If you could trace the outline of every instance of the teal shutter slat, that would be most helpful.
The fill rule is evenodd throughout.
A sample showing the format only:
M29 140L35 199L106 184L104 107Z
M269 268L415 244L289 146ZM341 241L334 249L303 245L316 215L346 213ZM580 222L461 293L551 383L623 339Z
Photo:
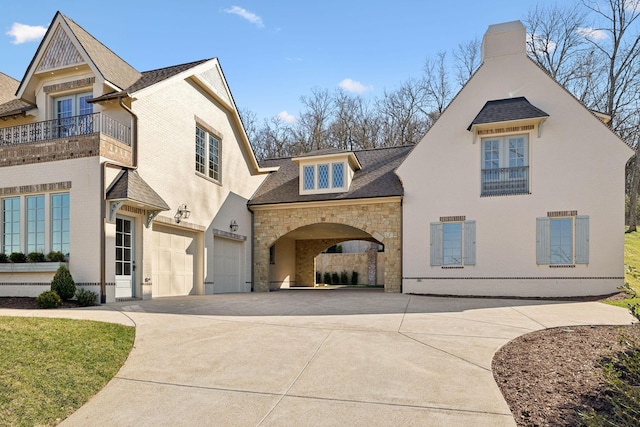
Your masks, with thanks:
M551 258L550 228L550 219L546 217L539 217L536 222L536 260L538 265L550 264Z
M442 265L443 253L443 226L441 222L433 222L430 226L430 244L431 250L430 256L431 266L438 266Z
M575 221L575 264L588 264L589 260L589 216L576 216Z
M476 225L475 221L464 221L464 265L475 265L476 259Z

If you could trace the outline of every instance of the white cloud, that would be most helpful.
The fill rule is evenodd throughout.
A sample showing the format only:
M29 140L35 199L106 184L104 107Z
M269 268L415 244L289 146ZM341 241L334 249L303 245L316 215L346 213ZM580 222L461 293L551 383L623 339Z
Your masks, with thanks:
M224 12L231 14L235 14L239 16L253 24L254 24L259 28L263 28L264 26L263 22L261 17L238 6L233 6L228 9L224 9Z
M348 92L359 93L363 93L371 90L374 88L371 86L364 86L361 82L355 81L349 78L347 78L338 83L338 87Z
M608 34L603 30L599 30L589 27L582 27L577 30L578 34L586 38L593 40L603 40L608 38Z
M32 26L19 23L15 22L12 26L10 30L6 34L14 38L13 39L12 44L20 44L28 42L37 41L43 37L47 30L47 28L40 26Z
M285 110L274 116L278 119L287 123L293 123L296 121L296 117L290 114Z

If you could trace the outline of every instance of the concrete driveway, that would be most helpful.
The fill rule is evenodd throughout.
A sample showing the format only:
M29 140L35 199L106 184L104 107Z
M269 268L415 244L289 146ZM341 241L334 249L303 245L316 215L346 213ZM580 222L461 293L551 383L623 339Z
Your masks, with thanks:
M294 290L280 292L168 298L112 304L88 309L44 311L0 310L0 315L29 315L83 318L134 324L137 328L135 346L124 366L110 383L89 402L60 425L65 426L304 426L371 426L375 425L422 426L512 426L516 425L491 373L491 358L497 349L519 335L550 327L587 324L629 324L633 319L627 310L593 302L576 303L539 301L423 297L364 290Z

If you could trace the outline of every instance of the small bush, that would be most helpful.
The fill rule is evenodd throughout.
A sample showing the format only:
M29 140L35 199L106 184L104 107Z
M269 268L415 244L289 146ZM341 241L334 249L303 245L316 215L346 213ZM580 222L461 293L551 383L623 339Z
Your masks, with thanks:
M358 284L358 277L359 273L356 271L352 271L351 280L351 285L357 286Z
M331 278L331 274L329 272L325 272L323 276L324 280L323 281L324 284L328 285L332 284Z
M44 309L55 308L59 307L62 303L60 296L55 291L51 290L49 291L45 291L40 294L36 299L36 301L39 307Z
M56 251L52 251L47 254L46 259L50 262L65 262L66 260L65 256L62 252Z
M331 275L331 283L334 284L340 284L340 278L337 272L333 272Z
M27 261L31 263L44 262L46 261L46 258L43 252L30 252L27 256Z
M76 291L75 295L77 299L79 305L83 307L92 306L96 305L98 295L94 292L81 288Z
M340 284L346 285L349 283L347 271L342 271L340 274Z
M4 253L0 253L0 263L8 263L9 261L9 257Z
M61 298L65 301L72 299L74 295L76 290L76 286L71 274L67 267L65 265L61 265L55 274L51 283L51 290L56 291Z
M9 255L9 260L13 263L25 263L27 259L26 255L21 252L14 252Z
M322 283L321 278L322 280L322 276L320 272L316 272L315 275L315 283L318 284Z

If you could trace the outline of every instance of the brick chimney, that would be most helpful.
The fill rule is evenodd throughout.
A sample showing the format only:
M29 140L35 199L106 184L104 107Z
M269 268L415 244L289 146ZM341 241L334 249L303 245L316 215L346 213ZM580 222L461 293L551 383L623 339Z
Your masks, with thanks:
M493 58L497 58L505 55L520 54L526 55L526 30L523 24L519 21L513 21L505 23L490 25L483 38L482 47L482 57L483 61Z

